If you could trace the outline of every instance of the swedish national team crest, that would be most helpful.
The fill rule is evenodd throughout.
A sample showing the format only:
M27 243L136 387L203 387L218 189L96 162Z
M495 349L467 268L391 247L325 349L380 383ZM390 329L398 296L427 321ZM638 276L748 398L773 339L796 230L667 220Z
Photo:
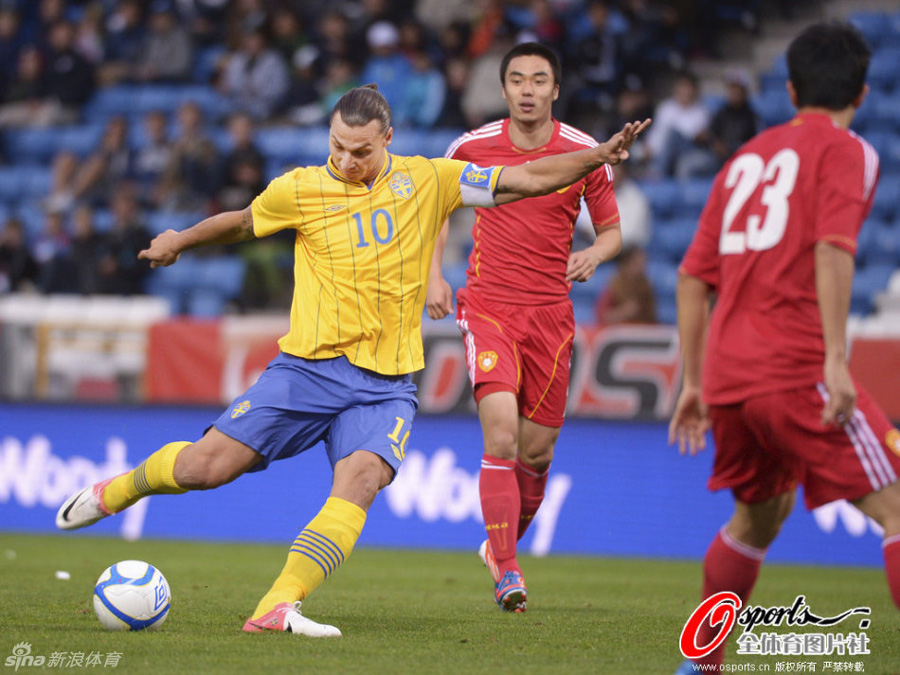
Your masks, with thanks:
M497 363L498 359L498 354L493 351L484 351L479 354L477 360L479 368L486 373L492 370Z
M469 162L463 170L461 177L461 182L476 187L483 187L490 181L490 171Z
M251 408L251 404L249 400L246 400L239 403L232 409L231 414L231 418L234 419L244 414Z
M413 183L407 174L403 172L394 172L391 179L389 186L390 189L394 194L403 199L408 199L411 195L413 191Z

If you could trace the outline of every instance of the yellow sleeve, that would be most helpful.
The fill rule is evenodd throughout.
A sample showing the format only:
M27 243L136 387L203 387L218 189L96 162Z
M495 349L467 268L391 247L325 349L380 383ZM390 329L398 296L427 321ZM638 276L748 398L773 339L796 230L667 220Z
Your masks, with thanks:
M251 205L253 220L254 233L256 237L264 237L285 229L297 228L301 220L298 207L297 196L298 185L300 178L298 169L282 175L272 180L263 192L254 199Z

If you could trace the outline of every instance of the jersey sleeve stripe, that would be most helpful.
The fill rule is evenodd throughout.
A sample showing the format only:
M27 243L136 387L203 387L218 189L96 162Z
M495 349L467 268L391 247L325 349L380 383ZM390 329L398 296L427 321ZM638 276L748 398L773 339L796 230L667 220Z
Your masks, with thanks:
M496 136L502 134L502 122L490 124L473 131L468 132L454 140L448 148L444 156L452 159L454 154L460 146L470 141L485 138Z
M560 126L560 134L573 141L593 147L597 146L598 142L591 136L577 129L566 124L562 123Z
M875 185L877 179L879 163L879 158L877 153L873 147L863 139L859 139L863 148L865 161L864 186L864 198L868 199Z

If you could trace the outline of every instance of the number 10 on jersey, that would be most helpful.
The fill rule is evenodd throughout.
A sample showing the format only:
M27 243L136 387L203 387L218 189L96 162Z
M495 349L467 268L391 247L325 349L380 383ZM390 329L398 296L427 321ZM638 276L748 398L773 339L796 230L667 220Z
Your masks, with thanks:
M393 221L389 212L384 209L378 209L371 213L368 219L368 228L364 227L364 216L360 213L353 213L352 217L355 222L357 227L358 239L356 246L358 248L369 247L370 241L367 235L370 231L372 239L379 244L387 244L392 240L394 233ZM382 235L382 230L386 233Z

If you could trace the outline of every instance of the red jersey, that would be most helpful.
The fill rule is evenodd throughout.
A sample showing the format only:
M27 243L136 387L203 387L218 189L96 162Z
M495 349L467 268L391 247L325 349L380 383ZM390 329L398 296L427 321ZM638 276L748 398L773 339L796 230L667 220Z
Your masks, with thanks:
M565 280L574 227L583 195L595 226L613 226L620 220L613 192L613 179L611 167L604 165L575 184L551 194L491 208L477 208L473 232L474 246L470 255L466 289L488 300L519 305L541 305L567 300L571 284ZM450 145L445 157L463 160L484 166L523 164L542 157L595 147L598 142L582 132L555 119L552 136L547 144L534 150L523 150L513 144L509 136L509 118L485 125L462 136Z
M709 326L703 369L704 399L711 404L733 404L758 395L815 384L823 379L824 343L815 284L815 244L823 240L856 254L858 232L870 209L879 172L877 152L856 134L838 128L826 114L805 114L763 132L739 149L717 175L696 233L682 263L681 271L714 286L718 296Z

